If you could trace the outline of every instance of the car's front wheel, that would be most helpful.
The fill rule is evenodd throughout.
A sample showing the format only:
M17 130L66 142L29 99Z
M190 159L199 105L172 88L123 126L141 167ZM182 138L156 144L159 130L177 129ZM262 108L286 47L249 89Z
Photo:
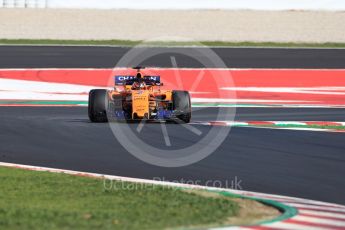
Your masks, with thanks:
M107 111L107 104L108 99L107 94L107 90L101 89L94 89L89 92L88 111L88 115L91 122L108 122L106 110Z
M188 91L174 91L172 92L173 108L175 115L176 113L177 121L175 122L189 123L191 119L191 100L190 95Z

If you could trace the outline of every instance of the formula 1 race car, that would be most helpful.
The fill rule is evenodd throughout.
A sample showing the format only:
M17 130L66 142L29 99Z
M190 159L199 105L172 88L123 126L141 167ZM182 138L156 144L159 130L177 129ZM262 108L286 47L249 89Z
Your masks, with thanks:
M89 92L88 115L91 122L103 122L123 120L128 121L144 120L153 121L172 121L178 123L189 123L191 118L191 101L189 91L171 90L162 90L163 83L160 82L160 76L148 76L143 74L142 71L143 67L133 67L137 71L136 76L115 76L115 86L113 90L99 89L94 89ZM117 86L123 86L122 90Z

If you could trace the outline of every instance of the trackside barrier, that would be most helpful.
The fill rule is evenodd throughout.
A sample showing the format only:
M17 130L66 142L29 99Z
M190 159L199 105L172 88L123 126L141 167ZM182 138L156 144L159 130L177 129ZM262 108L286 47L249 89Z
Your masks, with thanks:
M98 9L126 9L153 10L166 9L183 10L204 9L243 10L319 10L341 11L345 10L345 1L341 0L312 0L314 1L306 0L286 0L282 1L262 0L240 0L242 1L234 0L180 0L182 1L170 0L109 0L34 0L0 0L0 7L12 8L16 7L23 8L41 8L45 7L50 8L72 8L79 9L83 8Z
M46 8L48 5L48 1L50 0L0 0L0 7L7 8Z

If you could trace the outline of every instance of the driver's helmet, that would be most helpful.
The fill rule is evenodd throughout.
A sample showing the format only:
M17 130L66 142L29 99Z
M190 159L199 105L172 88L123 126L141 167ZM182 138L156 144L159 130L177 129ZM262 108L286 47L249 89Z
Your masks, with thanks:
M145 88L146 85L143 79L143 77L141 73L139 71L136 75L136 77L134 82L132 86L133 89L144 88Z
M143 79L142 78L142 75L139 71L136 75L136 79L139 80Z

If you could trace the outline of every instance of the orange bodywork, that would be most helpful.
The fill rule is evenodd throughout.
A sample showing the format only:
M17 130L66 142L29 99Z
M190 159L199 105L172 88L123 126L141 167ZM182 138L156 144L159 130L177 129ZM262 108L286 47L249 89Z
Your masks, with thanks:
M132 89L131 86L124 86L124 90L120 91L116 88L109 92L109 100L112 100L120 95L123 98L127 98L131 103L132 109L131 107L132 113L132 119L142 119L144 118L149 119L150 112L156 107L158 102L154 98L160 97L166 101L172 101L172 90L161 90L160 87L154 86L147 86L141 89ZM160 106L164 107L164 103Z
M149 110L149 102L150 92L147 90L135 90L133 91L132 92L132 116L133 120L135 117L133 116L139 116L137 117L142 118L144 117L148 118Z

